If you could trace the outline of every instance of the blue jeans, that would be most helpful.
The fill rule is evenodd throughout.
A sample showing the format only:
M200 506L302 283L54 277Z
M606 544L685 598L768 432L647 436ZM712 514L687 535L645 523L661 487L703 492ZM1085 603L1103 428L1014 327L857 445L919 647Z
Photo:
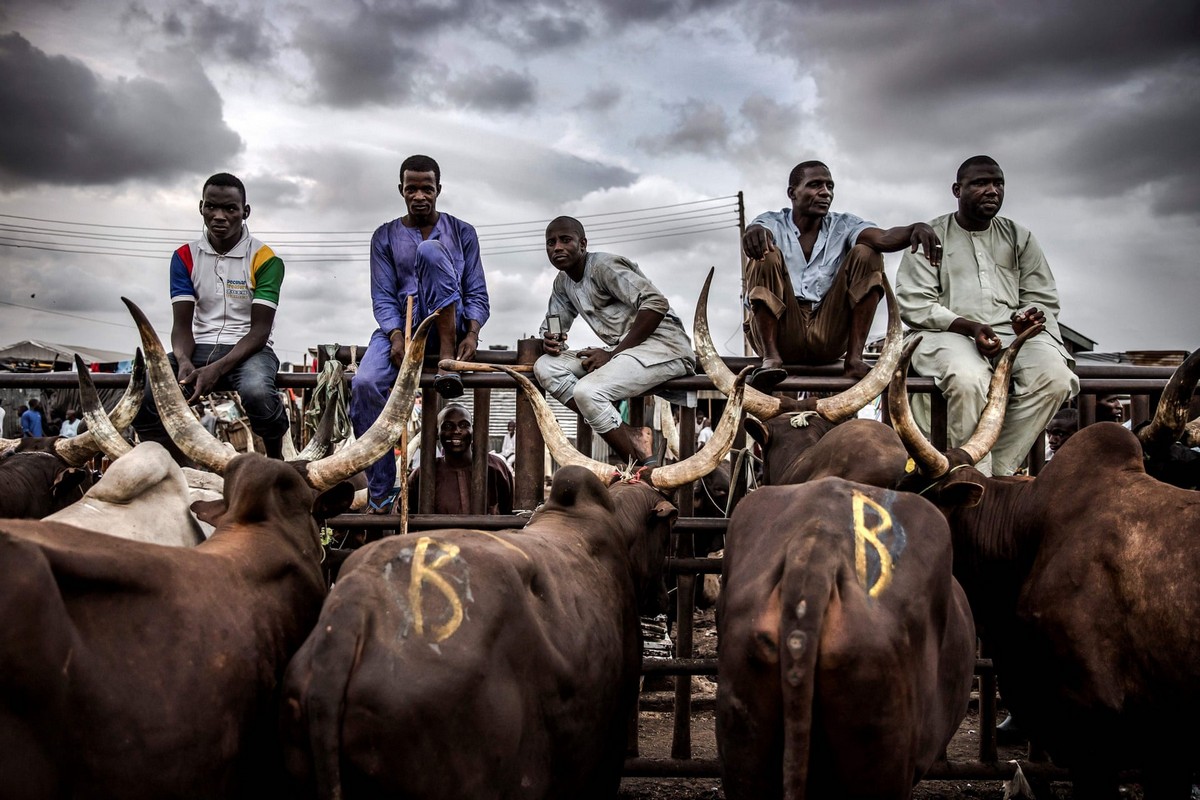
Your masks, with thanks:
M356 437L361 437L377 419L383 408L399 370L390 360L391 344L383 330L375 329L352 380L349 416ZM459 280L453 269L453 261L442 242L437 240L427 240L418 245L415 266L418 294L414 301L412 325L414 330L425 316L456 302L456 340L462 340L466 327ZM395 457L390 452L365 470L371 499L379 499L390 493L396 482L397 474ZM434 327L427 335L425 354L436 354L439 349L439 336Z
M234 391L238 393L252 430L265 440L278 439L287 432L289 425L284 405L276 388L276 377L279 367L278 359L269 345L252 355L221 378L213 389L221 391ZM147 383L145 398L133 424L141 441L156 441L165 445L169 439L156 408L150 388ZM217 345L196 343L191 361L198 367L219 359L232 350L233 345ZM167 354L173 371L178 374L178 365L174 354Z

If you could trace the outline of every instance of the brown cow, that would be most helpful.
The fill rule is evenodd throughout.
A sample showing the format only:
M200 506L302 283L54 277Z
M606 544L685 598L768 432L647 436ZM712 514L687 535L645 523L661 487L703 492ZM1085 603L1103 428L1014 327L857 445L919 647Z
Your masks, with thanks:
M903 385L906 360L902 360L889 395L892 416L920 471L912 482L948 516L954 541L955 572L968 594L981 635L991 645L1006 700L1022 728L1045 747L1055 762L1071 771L1076 798L1118 798L1118 770L1138 769L1146 798L1189 798L1193 771L1200 767L1200 731L1176 723L1200 713L1200 637L1196 633L1200 612L1200 541L1200 493L1164 484L1145 473L1141 443L1134 434L1114 422L1086 426L1067 441L1035 479L1020 481L986 478L972 466L992 445L1002 422L1007 383L998 366L980 428L964 447L943 453L932 447L912 422Z
M23 438L18 440L0 439L0 518L20 518L39 519L78 501L93 483L89 460L101 451L90 430L72 438L50 437ZM118 429L127 428L140 407L145 385L145 365L140 349L136 354L132 373L126 391L111 412L111 423Z
M1160 480L1186 489L1200 489L1200 455L1195 448L1200 447L1200 418L1190 420L1200 408L1200 397L1193 397L1200 374L1200 348L1189 355L1175 371L1161 395L1154 416L1150 422L1136 430L1136 434L1143 447L1146 471Z
M253 454L238 456L212 439L196 443L203 460L225 476L224 498L197 510L217 527L210 539L192 548L172 548L123 539L48 521L0 521L0 569L8 578L0 592L0 608L9 628L0 650L0 750L0 782L5 797L256 798L277 796L284 775L278 740L279 686L288 660L311 630L325 594L318 529L314 518L348 508L354 489L341 479L358 470L357 463L391 449L400 432L388 422L408 416L431 317L419 326L380 421L346 450L317 461L292 465ZM161 346L142 314L131 306L144 338L153 389L168 428L184 439L200 424L188 410L176 420L169 399L171 390L182 399Z
M617 791L624 756L626 727L636 699L641 663L639 612L659 596L669 530L677 511L661 492L693 480L728 452L740 412L740 392L736 390L710 443L692 458L604 488L614 471L573 451L538 391L521 375L509 371L533 402L544 436L559 463L548 500L521 531L442 530L388 538L359 549L344 565L315 630L289 667L286 684L291 734L289 769L319 797L492 798L611 798Z
M211 539L193 548L170 548L112 537L58 523L14 520L0 521L0 571L7 576L0 593L8 645L0 647L0 753L0 783L7 798L87 797L170 798L272 796L280 765L275 724L278 686L288 659L313 627L324 595L318 530L311 513L312 491L291 466L251 454L233 459L226 472L226 508Z
M916 496L834 478L825 478L800 485L760 488L740 503L730 523L722 570L724 588L717 605L719 675L717 702L717 735L725 796L731 800L827 798L905 798L944 750L966 713L975 664L975 630L965 593L951 575L952 554L948 527L935 506Z
M895 297L885 280L884 287L890 321L882 353L869 374L851 388L830 398L796 400L788 397L768 396L750 387L745 390L746 430L762 449L764 483L772 485L794 484L824 476L836 476L875 486L892 486L903 475L907 456L893 429L876 421L855 419L855 415L885 389L902 351L901 328ZM728 395L735 377L715 350L707 320L707 303L712 274L711 269L697 303L694 321L694 338L699 362L718 390Z

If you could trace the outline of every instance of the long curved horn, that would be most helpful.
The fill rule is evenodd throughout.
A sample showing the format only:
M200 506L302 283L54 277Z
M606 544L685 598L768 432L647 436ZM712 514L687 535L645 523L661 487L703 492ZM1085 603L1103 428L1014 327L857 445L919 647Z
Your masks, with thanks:
M78 377L83 417L98 448L114 461L131 451L132 447L119 432L105 413L95 386L86 365L77 354L75 358Z
M137 326L145 353L151 391L160 418L171 440L193 461L218 474L223 474L228 462L238 454L232 447L220 442L206 430L189 408L168 360L167 355L159 338L143 312L128 298L122 297Z
M711 266L696 305L693 330L695 350L701 366L718 390L727 397L732 391L736 377L720 357L713 343L707 317L707 303L715 268ZM764 421L787 411L797 410L813 410L815 406L804 409L795 406L795 401L765 394L751 387L744 389L744 407L747 412Z
M329 489L376 462L386 454L391 453L409 419L420 377L427 336L439 312L435 312L423 320L413 335L387 401L379 416L369 429L347 446L320 460L307 464L306 475L309 485L318 490Z
M903 350L901 322L897 302L885 275L883 285L888 312L888 327L882 354L867 375L850 388L830 398L800 401L768 395L748 386L745 391L745 408L747 412L764 421L779 415L796 411L815 410L825 419L835 424L853 417L885 389ZM728 396L732 388L734 376L717 353L712 340L707 318L707 304L714 267L710 269L696 307L694 323L694 338L698 360L719 391Z
M661 490L669 490L693 481L711 472L730 450L741 417L746 376L753 370L746 368L735 380L734 387L719 425L702 450L685 460L674 464L654 468L650 473L649 479L652 485ZM501 370L509 374L518 384L532 405L543 437L554 458L561 465L576 465L588 469L603 481L609 482L620 473L612 466L583 455L570 442L564 434L546 400L532 383L522 375L501 365Z
M888 313L888 326L884 344L880 356L867 375L853 386L831 398L817 400L817 412L830 423L836 423L855 417L859 411L880 395L887 386L898 362L903 348L901 321L896 298L885 275L882 275L883 287Z
M547 401L528 378L505 365L497 365L498 369L506 373L515 380L531 404L542 436L554 459L562 466L574 465L588 469L602 481L607 484L621 473L612 466L584 455L571 444L556 419Z
M667 454L676 459L680 458L680 441L679 432L670 408L671 403L656 395L655 400L660 428L666 444Z
M922 475L931 478L939 478L949 470L948 458L933 446L916 425L907 396L906 383L906 376L912 356L922 337L918 335L913 337L904 348L900 361L894 370L888 393L888 402L889 414L894 429L901 439Z
M140 409L144 397L147 368L141 349L136 351L128 385L121 398L107 417L109 425L116 431L121 431L130 425ZM90 420L87 431L69 439L58 439L55 443L56 453L66 462L76 466L82 465L103 449L96 437ZM77 356L76 361L78 373L81 377L86 374L90 383L90 376L86 367Z
M649 475L651 484L661 490L671 490L695 481L711 473L730 450L741 420L744 401L745 382L752 369L748 367L738 375L720 421L709 440L699 452L683 461L654 468Z
M1144 451L1162 451L1181 438L1188 422L1187 415L1191 398L1200 377L1200 348L1198 348L1177 368L1161 394L1154 416L1150 424L1136 432Z
M923 474L931 478L941 477L949 468L949 462L944 454L936 450L918 429L913 419L907 396L905 378L912 355L921 337L917 336L906 346L894 373L889 393L889 410L894 428ZM1044 329L1042 325L1034 325L1018 336L1004 352L994 370L989 387L988 399L975 430L966 442L958 448L968 456L971 464L975 464L991 450L999 436L1003 424L1007 402L1009 378L1014 360L1024 343Z

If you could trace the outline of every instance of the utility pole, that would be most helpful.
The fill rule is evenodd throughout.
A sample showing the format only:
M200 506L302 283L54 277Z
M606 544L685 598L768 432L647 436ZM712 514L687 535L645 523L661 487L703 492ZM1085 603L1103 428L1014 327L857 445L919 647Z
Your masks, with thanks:
M746 275L748 262L742 250L741 243L746 231L746 218L743 191L739 190L737 194L738 206L738 216L739 232L737 245L741 279L739 296L742 303L742 311L744 318L746 313ZM743 340L743 356L754 356L745 328L743 324L742 334Z

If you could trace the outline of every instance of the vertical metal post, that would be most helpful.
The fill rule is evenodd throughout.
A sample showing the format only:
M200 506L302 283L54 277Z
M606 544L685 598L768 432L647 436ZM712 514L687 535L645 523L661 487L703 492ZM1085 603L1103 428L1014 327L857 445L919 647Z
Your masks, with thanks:
M744 309L747 298L746 279L748 264L748 260L743 253L741 244L746 231L746 217L743 191L739 191L737 195L738 205L738 238L737 245L740 268L740 292L739 297L743 306L743 316L747 313ZM749 357L754 355L745 327L743 327L743 355Z
M488 510L488 486L489 472L488 463L490 420L490 408L491 390L486 388L473 389L472 454L471 495L469 513L479 515L486 514Z
M1135 427L1146 421L1150 420L1161 399L1161 391L1149 395L1143 394L1137 394L1131 395L1129 416L1132 421L1132 425Z
M519 388L516 393L516 446L514 500L514 508L530 510L538 506L544 498L545 477L544 458L544 442L532 406ZM517 363L532 365L542 353L541 338L520 339L517 344Z
M1078 396L1079 430L1096 422L1096 395L1089 392L1081 392Z
M946 400L940 391L934 389L931 393L931 427L930 436L931 442L937 450L944 452L948 449L948 417Z
M422 393L421 468L421 476L418 503L418 513L427 514L434 514L436 490L436 467L438 426L437 418L440 407L440 396L434 390L431 379L425 381Z
M693 637L694 607L696 580L695 574L678 574L676 584L676 625L675 658L692 658L694 646ZM691 702L692 676L686 674L675 676L674 721L672 748L672 757L680 759L691 758ZM680 437L679 446L681 460L695 453L695 408L682 407L679 428ZM692 533L678 533L675 554L680 558L693 557L695 553ZM693 506L693 488L691 483L678 489L678 504L681 514L691 515Z

